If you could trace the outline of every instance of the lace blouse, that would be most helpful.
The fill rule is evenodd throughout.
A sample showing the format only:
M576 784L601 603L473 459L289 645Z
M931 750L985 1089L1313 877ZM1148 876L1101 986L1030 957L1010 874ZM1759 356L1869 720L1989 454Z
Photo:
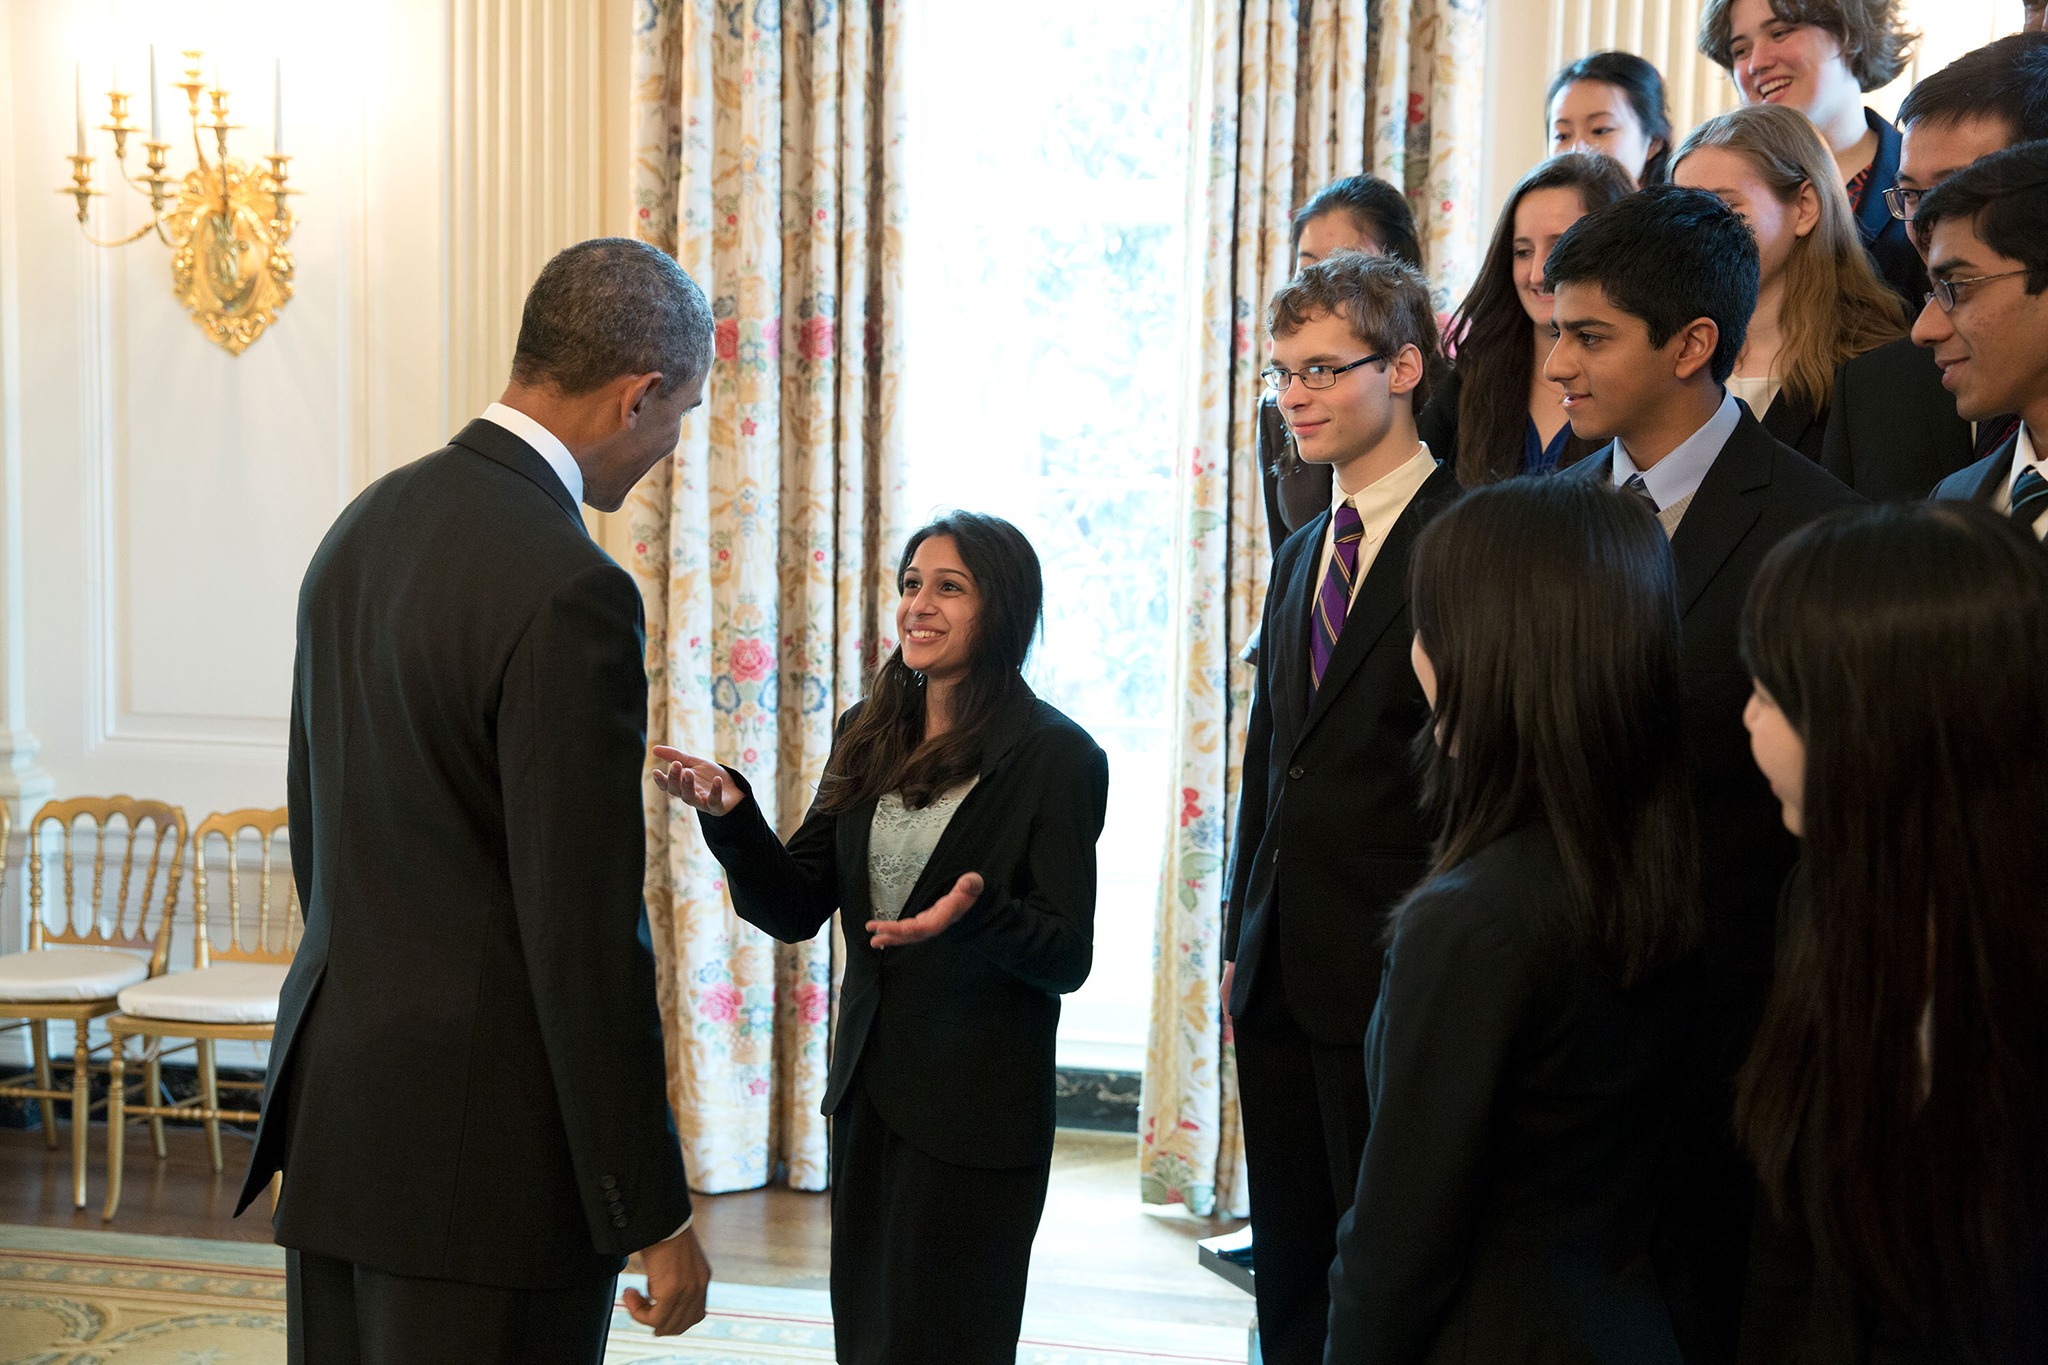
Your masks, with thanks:
M956 810L979 779L970 779L944 792L924 809L906 809L898 792L886 793L877 803L871 826L868 867L872 917L879 920L896 920L903 916L907 900Z

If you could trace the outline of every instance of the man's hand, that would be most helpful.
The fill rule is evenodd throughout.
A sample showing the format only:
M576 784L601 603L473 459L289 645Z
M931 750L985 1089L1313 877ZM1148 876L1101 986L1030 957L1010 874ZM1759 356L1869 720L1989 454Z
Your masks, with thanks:
M740 789L730 781L724 768L719 764L692 756L669 746L655 745L652 751L657 763L653 776L656 784L666 793L693 808L717 816L729 814L744 798Z
M676 1236L643 1249L640 1254L647 1273L648 1295L629 1287L622 1299L632 1319L653 1329L655 1336L677 1335L704 1319L706 1312L706 1292L713 1272L692 1230L687 1229Z
M981 874L970 872L959 878L952 890L920 914L894 921L872 920L864 926L871 935L871 946L878 948L902 946L932 938L949 927L970 909L983 893L984 880Z
M1223 965L1223 972L1220 991L1222 1017L1226 1030L1232 1029L1234 1022L1231 1017L1229 1003L1233 992L1234 976L1234 961L1226 961Z

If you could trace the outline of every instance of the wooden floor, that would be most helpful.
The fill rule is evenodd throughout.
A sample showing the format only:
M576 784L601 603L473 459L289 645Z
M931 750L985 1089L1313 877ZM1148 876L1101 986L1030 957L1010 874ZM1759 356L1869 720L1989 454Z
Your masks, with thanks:
M1028 1312L1240 1326L1251 1320L1250 1298L1196 1265L1195 1241L1238 1226L1141 1205L1136 1194L1136 1138L1125 1135L1063 1131L1057 1143L1048 1202L1034 1250ZM224 1133L225 1172L213 1173L199 1129L167 1129L168 1158L160 1162L152 1155L145 1127L129 1132L122 1206L113 1224L103 1222L105 1133L102 1125L93 1125L87 1210L72 1208L68 1134L59 1121L60 1150L48 1151L42 1132L0 1129L0 1222L226 1240L271 1241L267 1197L239 1219L230 1217L248 1150L247 1139ZM829 1221L826 1196L777 1188L696 1199L698 1231L719 1280L758 1285L820 1289L827 1288Z

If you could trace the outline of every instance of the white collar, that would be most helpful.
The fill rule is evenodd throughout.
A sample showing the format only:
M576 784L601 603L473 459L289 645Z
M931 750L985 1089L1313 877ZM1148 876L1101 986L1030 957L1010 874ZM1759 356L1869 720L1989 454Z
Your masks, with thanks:
M482 418L499 426L523 440L539 454L556 474L574 502L580 504L583 498L584 484L582 471L563 442L538 421L522 411L494 401L483 411Z

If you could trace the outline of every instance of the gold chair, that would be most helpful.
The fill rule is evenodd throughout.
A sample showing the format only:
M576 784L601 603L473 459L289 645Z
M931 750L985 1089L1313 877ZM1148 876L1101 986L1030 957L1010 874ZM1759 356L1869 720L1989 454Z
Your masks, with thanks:
M142 1116L150 1120L157 1157L165 1156L161 1125L164 1118L204 1122L214 1171L223 1170L220 1121L254 1123L260 1116L256 1109L221 1109L218 1091L224 1087L262 1090L261 1081L222 1081L216 1075L214 1042L224 1039L270 1042L274 1032L279 994L303 928L294 881L288 871L282 878L288 889L281 909L273 915L273 848L278 837L287 834L287 809L247 809L209 815L193 832L194 970L153 977L119 991L119 1010L106 1020L112 1045L108 1119L108 1193L104 1219L113 1219L121 1197L127 1123ZM192 1039L201 1091L199 1104L164 1105L159 1080L165 1039ZM207 840L216 835L226 844L227 920L225 939L216 947L208 913ZM261 857L255 924L245 933L238 848L245 831L257 835ZM145 1038L146 1103L130 1103L125 1092L126 1040L131 1037Z
M115 1013L121 989L162 973L168 952L172 913L178 897L187 828L183 810L168 803L119 796L46 802L29 824L29 951L0 956L0 1018L21 1020L31 1034L34 1072L0 1081L0 1097L39 1099L46 1142L55 1150L55 1101L70 1100L74 1204L85 1207L92 1046L88 1045L91 1020ZM44 915L43 834L49 823L61 825L65 913L60 928L47 926ZM91 819L94 835L92 892L81 923L75 890L74 829L80 819ZM70 1021L74 1030L74 1058L69 1091L54 1088L46 1027L51 1020ZM118 890L111 904L105 900L108 833L117 816L124 827ZM135 888L136 855L145 822L155 832L146 872ZM165 873L161 898L154 898L160 869ZM156 906L154 931L150 926L153 898Z

